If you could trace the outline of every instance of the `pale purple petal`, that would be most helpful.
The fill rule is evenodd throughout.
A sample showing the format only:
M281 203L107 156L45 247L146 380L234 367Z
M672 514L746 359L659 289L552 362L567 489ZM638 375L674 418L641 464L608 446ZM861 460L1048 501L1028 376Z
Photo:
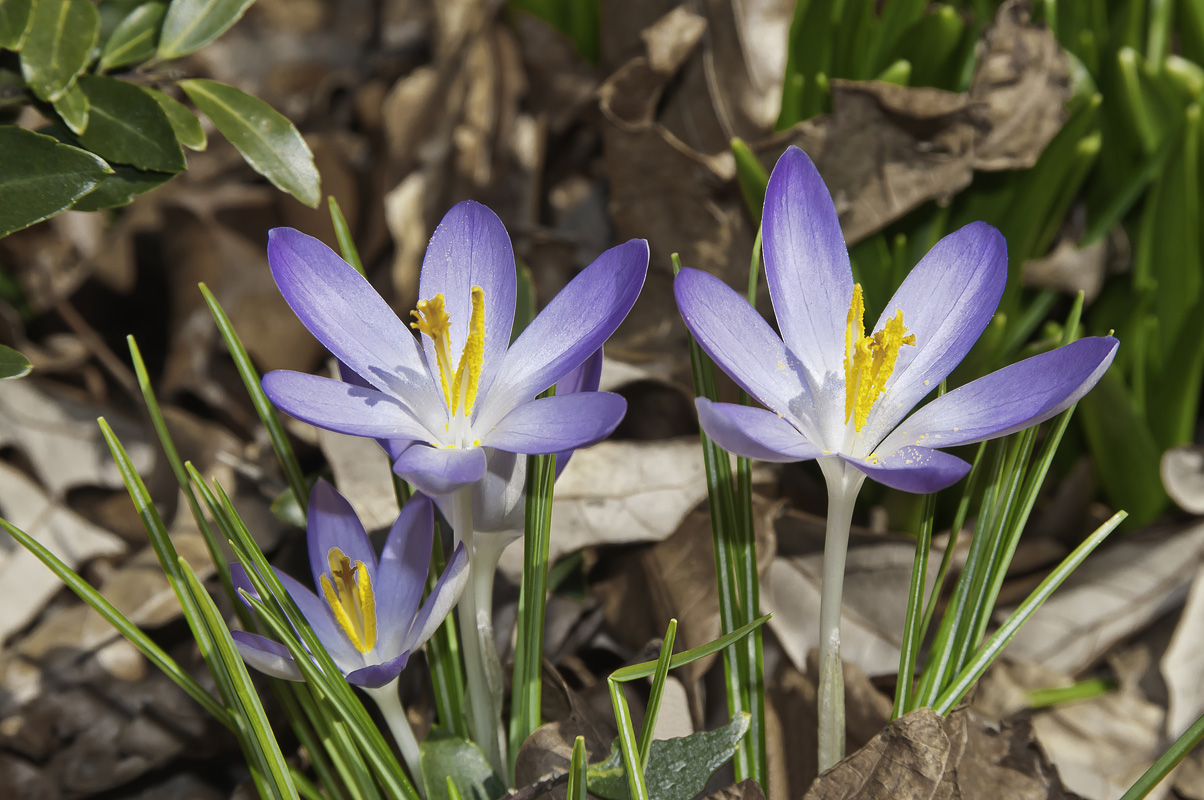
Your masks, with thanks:
M408 662L411 652L407 651L382 663L366 666L346 673L346 679L350 684L369 689L378 688L387 684L396 678Z
M463 350L470 329L472 288L479 285L484 291L486 337L479 392L487 392L510 341L517 294L516 268L510 240L505 228L493 210L473 201L464 201L451 208L433 233L424 258L419 281L419 298L426 300L443 293L450 322L451 358L456 359ZM431 375L438 375L438 366L430 337L422 336Z
M540 398L521 405L513 410L488 432L483 444L495 449L524 454L547 454L586 446L602 440L616 428L626 411L626 401L621 395L605 392L588 392Z
M861 459L842 457L845 461L866 474L875 481L891 488L913 493L929 493L938 491L954 484L969 472L971 465L958 457L925 447L909 446L895 451L881 458Z
M603 361L603 347L591 354L582 364L556 383L556 395L563 395L581 392L596 392L600 384ZM557 458L554 477L558 478L567 465L573 453L573 449L556 453Z
M246 663L264 674L285 680L300 681L304 679L302 674L287 648L276 642L259 635L242 631L231 631L231 635L241 656Z
M466 485L477 482L486 472L486 456L481 447L461 448L436 448L420 443L416 443L401 453L394 463L394 472L411 483L420 491L429 496L438 496L448 494Z
M846 321L852 297L853 283L848 253L830 194L813 163L803 151L792 145L779 159L769 179L763 212L763 245L766 277L782 338L814 378L813 385L823 386L825 374L843 374Z
M877 447L880 454L913 444L936 448L971 443L1006 435L1049 419L1072 405L1091 389L1111 364L1118 346L1117 340L1109 336L1085 338L1046 353L1029 358L971 382L935 399L905 420Z
M387 439L377 438L377 442L386 453L391 463L406 449L412 444L413 440L401 439ZM338 365L339 375L343 382L365 388L373 388L352 370L340 361Z
M602 345L624 319L634 303L644 282L648 264L648 244L643 240L632 240L606 251L562 289L532 321L510 348L477 418L484 428L490 427L520 404L532 399L582 362Z
M282 295L301 321L328 350L374 386L401 396L434 395L434 386L413 333L363 277L319 240L289 228L276 228L269 232L268 256L273 276Z
M244 592L254 599L261 600L260 596L248 576L245 568L241 562L231 562L229 566L232 587L241 600L249 607L252 607L240 593Z
M362 663L362 656L355 648L335 620L325 600L321 598L308 588L281 571L275 570L278 577L319 640L341 669L346 670Z
M277 369L262 378L262 387L273 404L292 417L322 428L348 434L383 439L404 439L430 441L434 437L409 406L389 394L318 376Z
M434 512L430 499L417 493L407 502L391 529L382 551L379 572L379 582L375 584L378 633L385 645L377 645L378 652L386 655L403 650L403 642L418 610L430 565L433 537Z
M761 404L817 438L813 397L801 364L772 329L748 302L718 278L707 273L688 268L682 270L675 279L674 290L679 310L688 328L705 353L739 385Z
M790 462L823 457L830 454L811 442L788 422L772 411L740 405L713 402L705 398L696 398L700 425L709 437L726 450L741 456L774 462Z
M320 577L324 573L330 573L329 552L336 547L351 560L353 567L357 561L363 563L367 569L373 588L378 584L375 552L361 522L349 502L324 479L318 479L311 492L307 515L307 547L311 570L315 586L321 587Z
M406 639L405 646L410 653L417 650L432 636L459 600L469 577L467 552L462 542L456 548L432 591L423 604Z
M960 363L985 329L996 309L1007 280L1007 249L1002 235L987 223L976 222L962 228L939 241L911 272L886 307L874 330L879 330L902 309L904 324L916 338L916 346L902 346L891 380L871 413L863 432L867 441L878 441L891 430Z

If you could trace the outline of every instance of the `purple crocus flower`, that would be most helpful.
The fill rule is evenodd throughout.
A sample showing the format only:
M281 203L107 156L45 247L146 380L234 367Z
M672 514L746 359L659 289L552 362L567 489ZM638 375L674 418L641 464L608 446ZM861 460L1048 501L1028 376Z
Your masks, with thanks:
M379 562L364 528L348 502L327 481L319 480L312 490L308 508L307 537L310 565L318 595L282 572L276 571L287 591L349 683L368 689L383 687L395 680L412 654L430 638L459 599L468 578L466 549L458 546L426 601L420 603L429 567L433 538L433 505L427 497L417 494L407 503L388 534ZM236 630L232 635L245 661L266 674L289 680L302 680L302 674L285 646L256 634ZM254 589L241 565L234 564L231 573L236 587L254 595Z
M690 331L710 357L765 409L697 399L701 427L722 447L737 454L768 461L837 460L887 486L915 493L933 492L953 484L969 471L969 463L937 449L999 437L1049 419L1079 400L1098 381L1113 359L1118 343L1111 336L1086 338L1012 365L953 390L911 413L914 406L932 392L968 352L993 316L1007 278L1006 244L997 229L975 222L945 237L919 262L895 294L868 336L863 327L862 289L853 282L848 255L832 200L814 165L802 151L792 146L778 161L768 183L763 220L765 273L781 333L780 337L743 298L717 278L694 269L682 269L674 285L678 306Z
M277 406L294 417L333 431L408 443L395 457L394 471L431 496L446 495L486 477L486 448L517 454L542 454L564 451L601 441L617 426L627 408L623 398L610 392L580 392L536 400L537 395L598 349L628 313L639 292L647 270L648 248L644 240L633 240L608 250L577 275L510 345L517 289L514 259L508 235L498 217L481 204L463 201L448 212L431 238L420 275L418 306L409 325L398 318L366 280L321 242L291 229L275 229L269 234L268 259L281 294L310 331L369 387L288 371L275 371L263 377L263 389ZM421 332L421 345L409 328Z

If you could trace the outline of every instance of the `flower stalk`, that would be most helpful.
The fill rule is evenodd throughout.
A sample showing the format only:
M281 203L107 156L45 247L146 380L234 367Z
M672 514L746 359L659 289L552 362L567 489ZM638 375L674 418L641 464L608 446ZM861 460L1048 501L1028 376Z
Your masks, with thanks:
M421 754L419 746L398 695L398 678L379 688L364 688L377 705L396 742L419 795L425 797L424 786L421 773Z

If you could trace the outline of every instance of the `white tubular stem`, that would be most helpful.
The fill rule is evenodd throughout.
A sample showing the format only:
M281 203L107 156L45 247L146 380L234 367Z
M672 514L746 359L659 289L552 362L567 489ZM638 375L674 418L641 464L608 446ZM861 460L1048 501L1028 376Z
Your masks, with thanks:
M420 796L425 797L424 788L421 771L420 748L405 713L398 694L397 678L382 687L365 690L378 706L399 748L412 779L415 788Z
M843 675L840 647L840 628L843 582L851 522L855 501L865 476L859 471L836 459L823 459L820 464L826 480L829 501L822 571L819 638L820 648L819 659L818 760L821 773L843 759L846 739Z

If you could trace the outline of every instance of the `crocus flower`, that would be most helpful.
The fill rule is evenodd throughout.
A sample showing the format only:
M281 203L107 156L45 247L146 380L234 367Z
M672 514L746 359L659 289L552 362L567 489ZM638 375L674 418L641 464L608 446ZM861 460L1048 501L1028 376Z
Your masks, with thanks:
M378 561L369 538L350 504L328 483L321 480L313 487L308 508L307 539L310 566L319 595L279 570L277 575L327 651L351 684L374 690L395 680L411 655L430 638L459 599L468 577L466 548L458 546L426 601L420 603L428 572L433 539L433 507L430 499L416 494L405 506L389 533ZM244 660L264 673L288 680L302 680L302 674L285 646L256 634L238 631L232 634ZM241 565L231 566L236 587L254 595L254 589Z
M621 396L603 392L581 392L537 399L537 395L600 347L630 310L643 283L648 261L647 243L636 239L608 250L569 283L510 345L517 289L513 252L503 224L487 207L468 201L451 208L433 235L420 273L418 305L409 324L399 319L362 276L319 241L290 229L274 229L269 235L268 258L280 292L304 324L344 365L364 380L369 387L288 371L271 372L262 379L265 392L278 407L298 419L338 432L410 443L395 459L394 471L431 496L446 495L481 480L487 472L486 448L517 454L547 454L596 443L614 430L627 408ZM420 331L421 344L409 328Z
M763 220L765 274L782 336L778 336L745 299L713 275L684 268L675 280L675 296L688 328L708 355L765 409L697 400L701 425L708 435L730 452L767 461L837 460L886 485L909 492L930 493L955 483L969 471L968 463L939 449L999 437L1046 420L1078 401L1108 369L1119 343L1111 336L1086 338L1007 367L951 391L911 413L914 406L933 391L967 353L991 320L1007 278L1006 244L996 228L975 222L943 238L914 268L888 304L869 335L864 331L862 289L855 284L834 205L814 165L802 151L792 146L778 161L768 183Z

